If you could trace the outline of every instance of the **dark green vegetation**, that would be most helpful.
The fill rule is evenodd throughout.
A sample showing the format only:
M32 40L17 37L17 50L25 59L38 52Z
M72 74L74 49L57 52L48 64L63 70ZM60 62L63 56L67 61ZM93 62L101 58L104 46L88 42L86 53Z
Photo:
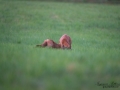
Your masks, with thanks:
M110 84L112 82L120 83L120 6L110 5L87 4L67 3L42 2L18 1L8 1L10 2L1 1L0 4L0 90L99 90L103 89L102 86L97 86L97 82ZM35 45L41 43L48 38L52 39L57 42L63 33L70 35L72 39L72 50L59 50L47 48L36 48ZM118 90L120 89L120 88L112 88ZM110 90L107 88L103 90Z

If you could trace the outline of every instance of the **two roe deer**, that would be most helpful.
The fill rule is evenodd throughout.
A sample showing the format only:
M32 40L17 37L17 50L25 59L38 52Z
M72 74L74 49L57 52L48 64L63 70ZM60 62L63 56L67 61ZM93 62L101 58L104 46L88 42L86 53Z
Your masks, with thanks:
M71 38L66 34L65 34L60 38L59 43L60 44L58 44L52 40L48 39L46 39L41 45L37 45L35 46L45 47L58 48L67 49L71 49Z

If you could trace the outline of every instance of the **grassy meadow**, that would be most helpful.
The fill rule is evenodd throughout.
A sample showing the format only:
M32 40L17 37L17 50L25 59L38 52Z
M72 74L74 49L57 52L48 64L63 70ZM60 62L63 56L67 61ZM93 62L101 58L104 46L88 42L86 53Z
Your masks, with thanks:
M75 3L51 2L27 1L4 1L0 0L0 90L101 90L103 89L102 85L98 85L98 83L105 84L105 83L110 84L113 82L120 84L120 5L95 4ZM48 38L53 40L58 43L60 37L64 34L68 34L72 39L72 50L66 50L46 48L36 48L35 45L41 43ZM104 90L119 90L120 86L116 88L112 87L104 88Z

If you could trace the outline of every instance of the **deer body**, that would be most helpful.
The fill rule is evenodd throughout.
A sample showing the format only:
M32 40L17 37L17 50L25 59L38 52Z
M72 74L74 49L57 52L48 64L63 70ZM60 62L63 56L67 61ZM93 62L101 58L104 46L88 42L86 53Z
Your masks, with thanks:
M59 43L60 44L62 49L66 49L64 48L68 49L71 49L71 42L72 44L71 39L67 34L65 34L60 38Z
M58 44L52 40L48 39L46 39L41 45L37 45L35 46L46 47L57 48L61 48L60 44Z

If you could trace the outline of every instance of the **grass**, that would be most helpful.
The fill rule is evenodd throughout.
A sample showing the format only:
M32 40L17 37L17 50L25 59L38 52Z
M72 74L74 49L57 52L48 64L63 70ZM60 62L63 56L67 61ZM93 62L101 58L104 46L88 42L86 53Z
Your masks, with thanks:
M36 2L30 1L0 1L0 89L3 90L47 90L101 90L103 86L98 86L97 82L110 84L112 82L120 83L120 64L119 66L120 60L120 10L119 12L120 6L118 5L92 4L76 3L44 2L34 1ZM48 38L52 39L56 42L58 42L59 38L65 33L72 37L72 50L59 50L47 48L36 48L35 45L41 43ZM119 88L114 88L112 89L119 90L120 86ZM105 88L107 90L110 88Z

